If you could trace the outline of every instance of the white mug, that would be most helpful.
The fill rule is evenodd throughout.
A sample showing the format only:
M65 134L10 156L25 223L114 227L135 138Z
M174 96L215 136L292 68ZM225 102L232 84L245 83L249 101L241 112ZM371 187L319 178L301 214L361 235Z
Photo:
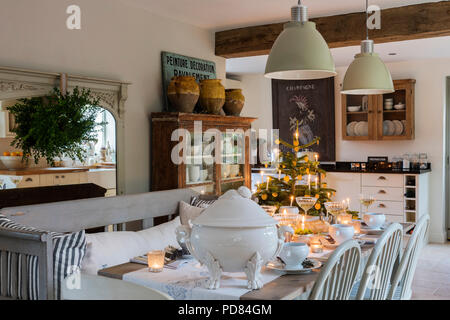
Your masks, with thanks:
M189 174L190 182L195 182L199 181L200 177L200 166L192 165L189 168Z
M379 228L384 224L386 219L384 214L380 213L366 213L365 215L364 213L363 219L366 224L367 225L372 228L378 229Z
M354 229L353 225L345 224L334 224L329 226L329 233L331 237L335 240L337 244L341 244L347 240L352 239L354 235Z
M307 257L309 253L309 248L306 243L296 242L288 242L283 244L283 247L279 255L286 265L286 269L302 269L302 263Z

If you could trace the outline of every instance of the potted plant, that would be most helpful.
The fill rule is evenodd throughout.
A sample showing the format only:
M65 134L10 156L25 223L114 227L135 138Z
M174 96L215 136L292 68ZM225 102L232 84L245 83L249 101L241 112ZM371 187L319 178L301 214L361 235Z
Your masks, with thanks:
M92 97L90 90L86 89L80 89L76 87L71 93L63 94L56 87L49 96L20 99L18 103L6 109L15 117L15 126L12 131L16 134L11 145L23 150L23 158L27 161L31 156L37 164L40 158L45 158L50 165L55 166L54 158L70 157L73 161L78 159L82 161L86 158L87 152L84 146L88 142L97 140L97 128L96 117L101 108L97 107L100 99Z

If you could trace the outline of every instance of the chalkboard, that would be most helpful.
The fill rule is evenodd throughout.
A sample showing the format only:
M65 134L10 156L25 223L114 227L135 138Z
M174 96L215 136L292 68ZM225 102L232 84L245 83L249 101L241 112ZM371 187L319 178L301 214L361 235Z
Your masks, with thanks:
M272 80L272 93L273 129L279 129L280 138L288 142L292 143L293 135L297 127L297 120L299 125L300 140L300 144L306 144L312 141L316 137L320 137L320 143L310 148L312 150L319 153L319 157L320 161L335 161L335 103L334 78L325 78L327 79L307 80Z
M164 101L164 111L173 111L167 98L167 88L171 80L175 76L193 76L198 82L203 79L216 79L216 66L215 62L190 57L168 52L162 52L161 54L163 87Z

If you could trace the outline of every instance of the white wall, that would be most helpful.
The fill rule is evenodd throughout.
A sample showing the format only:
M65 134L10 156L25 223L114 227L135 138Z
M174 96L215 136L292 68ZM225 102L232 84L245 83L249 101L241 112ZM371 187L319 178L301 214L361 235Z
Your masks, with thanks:
M0 42L2 46L0 53L0 65L54 72L62 72L87 76L129 81L133 83L129 88L129 96L126 106L125 137L126 149L125 163L126 188L128 193L144 192L149 190L150 151L150 113L162 110L161 64L160 51L168 51L215 61L219 78L225 78L225 59L214 56L214 33L193 26L157 16L146 11L127 5L126 1L108 0L41 0L37 1L23 0L2 0L0 12ZM68 30L65 23L67 18L66 7L74 3L81 7L82 21L81 30Z
M416 79L415 114L415 139L410 141L344 141L341 137L341 104L339 90L339 85L342 81L346 68L337 68L338 74L336 81L336 161L366 161L368 156L381 155L392 156L415 152L426 152L432 164L432 172L430 176L430 204L431 226L430 235L433 242L441 242L445 241L445 221L443 185L444 133L445 81L447 76L450 76L450 59L436 59L432 60L420 60L387 64L394 79L404 79L409 78ZM244 110L251 115L259 117L258 123L266 128L272 128L271 87L270 82L261 75L247 75L242 77L242 85L245 91L247 101Z

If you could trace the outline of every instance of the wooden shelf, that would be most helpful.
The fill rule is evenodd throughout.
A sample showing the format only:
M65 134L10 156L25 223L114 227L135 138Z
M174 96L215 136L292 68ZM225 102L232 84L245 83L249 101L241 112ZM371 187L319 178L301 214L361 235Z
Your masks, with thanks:
M393 80L395 90L393 93L381 95L367 95L367 111L348 112L346 107L354 105L362 105L366 103L364 95L341 95L342 109L342 136L343 140L351 140L355 141L368 140L410 140L414 139L415 128L414 123L414 99L415 91L414 87L416 81L412 79L407 79L403 80ZM386 120L404 120L405 129L403 135L391 136L387 136L383 135L383 122ZM368 136L351 136L347 135L347 125L353 121L368 121ZM388 98L393 99L394 104L405 103L405 109L399 110L394 109L390 110L384 110L384 100Z

